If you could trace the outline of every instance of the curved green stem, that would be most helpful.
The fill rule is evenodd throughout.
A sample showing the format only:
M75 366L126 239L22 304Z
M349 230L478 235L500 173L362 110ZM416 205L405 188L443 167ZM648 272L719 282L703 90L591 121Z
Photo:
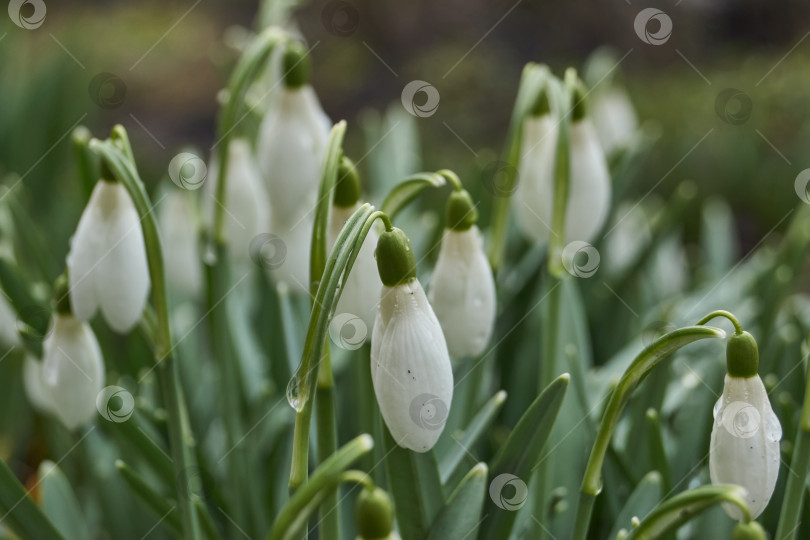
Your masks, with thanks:
M601 470L613 433L625 406L636 388L656 365L673 352L695 341L708 338L725 338L725 332L716 328L704 326L692 326L679 329L664 335L642 351L626 370L613 392L604 413L586 468L581 487L574 534L574 540L582 540L586 538L594 502L601 489Z
M464 189L461 181L457 174L453 171L448 169L443 169L435 172L440 175L447 179L453 186L456 191L460 191Z
M696 325L704 325L711 320L718 317L724 317L731 321L735 328L735 333L740 334L743 332L742 327L738 320L734 315L727 311L723 310L716 310L704 316L701 320L696 323Z
M394 187L385 198L381 206L381 210L393 220L397 214L411 202L427 187L440 187L445 185L445 177L438 173L426 172L421 172L407 177Z

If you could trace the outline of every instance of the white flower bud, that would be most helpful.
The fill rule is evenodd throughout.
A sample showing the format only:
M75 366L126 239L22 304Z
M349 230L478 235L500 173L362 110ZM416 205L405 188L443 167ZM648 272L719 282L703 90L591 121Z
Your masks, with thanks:
M202 278L201 259L199 247L199 237L198 214L190 193L177 190L172 190L166 194L164 199L159 208L159 220L164 261L167 281L170 288L177 290L188 296L196 296L202 289Z
M335 310L335 314L348 313L361 318L366 326L368 333L373 327L379 304L379 292L382 286L378 271L374 253L379 237L378 231L372 227L362 245ZM359 202L351 207L332 206L328 242L328 250L330 253L338 236L345 223L360 206Z
M762 513L771 498L777 480L780 463L780 440L782 436L781 426L771 407L765 387L758 375L745 378L726 375L723 394L714 407L714 423L711 435L710 458L709 462L711 481L716 484L735 484L747 489L747 502L754 520ZM739 508L730 504L723 504L724 509L729 516L738 520L743 519Z
M56 313L54 317L52 333L43 341L42 381L50 404L49 410L70 430L91 422L96 412L96 399L104 384L104 367L100 348L94 334L87 324L79 321L71 315ZM36 401L36 390L28 395Z
M525 119L523 127L521 154L518 172L518 182L516 191L512 199L516 220L523 233L538 242L548 242L552 225L552 214L555 158L560 123L550 113L539 116L530 116Z
M4 293L0 290L0 344L6 347L17 347L20 343L20 338L17 329L17 316Z
M324 152L331 124L321 108L311 86L305 85L298 88L285 88L280 91L278 102L262 121L257 147L258 163L264 179L274 217L280 223L290 225L295 223L315 205Z
M399 446L419 452L426 452L434 446L444 428L452 401L453 389L453 375L446 343L441 327L418 280L414 278L402 284L391 287L382 286L380 306L372 334L371 367L373 385L382 416L393 438Z
M627 94L623 89L616 87L611 87L601 91L595 92L590 103L590 114L601 145L606 154L610 154L617 149L629 146L632 142L638 129L638 121L632 104Z
M611 181L605 156L590 120L584 119L572 122L569 129L570 145L570 174L569 197L566 215L566 241L579 240L590 242L594 240L608 216L611 199Z
M446 229L443 238L434 272L429 287L429 299L443 330L450 355L455 358L477 356L483 351L491 336L496 314L496 295L493 275L484 251L480 231L476 225L464 230Z
M108 324L113 330L122 333L132 328L140 319L146 303L150 285L150 280L140 217L124 185L118 182L99 180L95 187L72 239L67 261L72 309L78 319L84 321L90 319L99 308Z
M270 205L266 189L262 182L260 173L247 140L241 138L232 140L229 145L228 170L225 201L216 201L218 179L218 161L214 156L208 168L208 179L206 183L205 212L210 226L213 221L213 217L216 207L225 203L224 232L228 245L228 251L231 259L239 263L247 263L250 259L250 243L258 234L267 233L270 223Z
M48 389L45 385L42 372L42 362L38 361L32 356L26 355L23 366L23 384L30 403L41 413L52 413L52 406Z

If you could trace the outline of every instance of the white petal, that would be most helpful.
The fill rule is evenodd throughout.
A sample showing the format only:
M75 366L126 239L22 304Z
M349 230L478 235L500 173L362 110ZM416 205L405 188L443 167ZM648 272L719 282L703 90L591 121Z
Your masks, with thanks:
M199 249L199 233L198 218L191 192L172 190L166 194L159 208L159 219L164 260L167 282L171 288L189 296L196 296L200 292L202 285L202 276L201 261Z
M379 348L372 346L372 363L377 363L372 372L375 392L382 416L394 440L401 446L424 453L434 446L444 428L453 396L453 376L446 344L439 324L418 281L414 279L407 284L383 288L380 309L384 330ZM381 326L375 324L374 340L381 338L377 333Z
M590 104L590 114L601 145L608 154L618 148L629 145L635 136L638 128L638 121L630 99L624 90L614 87L596 93Z
M491 336L496 313L496 296L493 274L483 250L481 235L478 227L474 226L465 231L446 230L441 245L435 269L429 287L429 299L444 332L450 354L454 358L477 356L483 351Z
M524 122L520 164L519 164L517 189L512 199L517 222L522 232L536 241L544 242L548 240L552 224L552 211L555 155L559 129L557 120L548 114L540 117L529 117Z
M0 343L8 347L14 347L20 345L20 338L17 329L17 317L15 312L11 306L4 293L0 292Z
M577 240L591 242L602 227L608 215L611 199L611 186L608 168L604 152L600 146L593 126L588 119L572 123L570 127L570 176L569 199L566 216L566 242Z
M42 362L38 361L32 356L26 355L23 366L23 382L26 393L30 402L39 412L48 413L52 411L52 405L49 390L45 385L43 378Z
M315 203L328 129L313 106L312 96L303 88L294 90L285 89L281 92L277 106L267 114L261 125L257 153L259 166L262 172L275 219L285 223L294 223L300 217L299 208L311 209Z
M744 378L731 377L726 375L722 399L715 408L715 419L711 435L710 458L710 475L713 483L732 483L746 488L748 504L754 518L760 515L767 505L773 493L779 472L781 428L768 399L767 393L759 376ZM731 505L724 505L724 509L731 518L741 519L740 510Z
M107 235L106 224L117 203L115 184L99 180L95 186L88 203L82 214L75 232L71 240L70 250L66 260L68 271L71 304L73 313L79 320L88 320L94 315L100 305L96 288L97 282L98 261L104 255Z
M72 430L81 425L89 423L94 417L96 410L96 397L103 387L104 379L104 367L100 349L97 341L89 326L77 320L72 315L55 315L53 331L43 342L43 380L49 394L53 412L68 429Z
M365 325L368 338L377 314L382 283L380 279L374 254L379 236L378 231L372 226L362 246L347 280L345 289L342 293L334 314L351 314L361 318ZM337 237L342 227L360 205L359 203L350 208L333 207L330 223L328 243L328 249L330 253Z
M284 282L289 286L290 290L309 295L309 271L310 249L313 226L313 217L311 213L290 224L274 223L271 227L272 233L282 240L285 251L283 259L273 262L268 269L270 274L275 282Z

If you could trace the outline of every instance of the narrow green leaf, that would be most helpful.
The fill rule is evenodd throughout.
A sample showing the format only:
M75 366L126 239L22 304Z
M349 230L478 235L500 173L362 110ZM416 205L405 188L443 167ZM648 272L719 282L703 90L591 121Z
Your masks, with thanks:
M439 462L439 470L442 483L446 483L457 469L470 448L474 446L490 427L506 399L507 395L505 391L500 391L490 398L471 421L460 437L441 458Z
M426 188L431 187L442 187L446 182L444 177L435 173L427 172L421 172L408 177L403 180L388 193L380 209L387 214L391 220Z
M431 527L428 540L436 540L470 538L475 538L480 522L480 518L487 489L487 477L488 469L485 463L479 463L472 468L450 496L447 503L436 518L434 523Z
M22 540L64 540L63 536L57 530L54 525L30 497L23 485L19 482L4 460L0 460L0 521L11 530Z
M179 513L176 508L176 504L166 499L145 482L138 473L121 460L116 460L116 467L126 482L133 492L154 514L173 534L182 536L182 525Z
M38 472L40 487L42 510L58 530L71 540L90 539L90 534L84 516L69 481L56 464L51 461L47 460L41 463Z
M530 479L533 470L541 460L543 447L550 434L569 384L570 376L566 373L555 379L535 400L521 418L493 460L491 466L493 481L506 474L503 488L508 483L514 486L518 481L526 487L526 481ZM508 538L517 516L516 508L510 509L491 497L486 502L480 537L492 539ZM514 505L522 506L522 501L514 501Z
M622 528L630 530L631 525L631 521L633 517L639 517L647 515L661 499L664 494L662 491L662 477L660 473L656 471L652 471L645 475L630 495L615 521L614 526L607 538L611 539L615 539Z

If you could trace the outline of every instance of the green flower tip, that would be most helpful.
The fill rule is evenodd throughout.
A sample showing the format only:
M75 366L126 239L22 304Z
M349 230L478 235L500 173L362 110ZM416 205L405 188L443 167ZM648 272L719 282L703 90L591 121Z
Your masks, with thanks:
M357 499L355 506L355 517L358 535L364 540L383 539L390 535L393 524L393 506L389 495L383 490L377 487L364 487Z
M65 315L66 314L71 314L72 310L71 309L69 291L68 279L66 274L62 274L55 280L53 291L53 295L55 306L57 313Z
M386 231L381 234L375 252L379 275L384 285L392 287L406 283L416 278L416 266L415 257L409 239L402 230L395 227L391 231Z
M570 98L573 109L572 112L572 121L577 122L582 120L586 116L587 112L586 101L585 96L586 92L582 84L578 82L571 90L571 94Z
M766 540L767 536L762 526L757 521L752 521L748 523L738 523L734 528L731 535L731 540Z
M462 231L470 229L477 222L478 216L478 212L474 203L470 195L465 189L460 190L454 190L448 198L446 209L446 224L447 228L457 231Z
M732 377L745 378L756 376L758 373L758 349L756 341L750 333L743 331L732 334L728 339L726 353L728 375Z
M338 170L333 201L334 206L345 208L352 207L359 201L361 193L361 184L355 164L344 155L341 159Z
M290 89L297 89L309 83L311 68L310 58L306 49L300 42L294 41L289 43L285 51L283 59L283 69L285 86Z
M547 91L544 87L539 92L531 111L531 116L542 116L550 113L550 103Z
M100 161L99 171L100 179L104 181L112 183L117 182L117 179L112 171L109 166L106 160L102 158Z

